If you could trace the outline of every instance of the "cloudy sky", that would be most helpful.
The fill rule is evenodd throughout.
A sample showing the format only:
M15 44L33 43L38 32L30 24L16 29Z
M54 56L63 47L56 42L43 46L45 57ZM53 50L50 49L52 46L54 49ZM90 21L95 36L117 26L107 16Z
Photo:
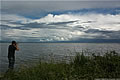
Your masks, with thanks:
M120 39L120 1L118 0L89 0L81 1L77 0L73 1L71 0L53 1L49 0L41 1L35 0L37 1L20 0L22 1L14 0L3 0L5 1L1 1L1 18L0 23L1 21L0 29L1 29L0 33L1 33L0 37L0 41L8 41L15 40L23 42L37 42L56 41L77 41L87 39L93 39L91 40L100 39L105 39L109 40L114 39Z

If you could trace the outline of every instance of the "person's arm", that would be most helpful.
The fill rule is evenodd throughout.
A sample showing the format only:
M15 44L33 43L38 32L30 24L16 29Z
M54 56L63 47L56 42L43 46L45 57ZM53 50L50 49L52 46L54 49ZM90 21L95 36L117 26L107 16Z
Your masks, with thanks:
M18 45L16 44L15 46L17 51L19 51Z

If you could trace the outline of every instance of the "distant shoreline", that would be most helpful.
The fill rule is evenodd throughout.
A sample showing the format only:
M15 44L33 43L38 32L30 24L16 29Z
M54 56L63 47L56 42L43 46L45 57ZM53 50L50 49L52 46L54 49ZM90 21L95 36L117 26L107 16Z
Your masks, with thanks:
M16 40L17 42L22 43L120 43L120 39L78 39L80 40L76 40L62 41L54 41L56 40L52 41L30 41L32 40L28 41L22 41ZM7 41L2 41L1 39L0 43L9 43L13 40Z
M120 43L120 42L70 42L65 41L61 42L17 42L20 43ZM1 43L12 43L10 42L0 42Z

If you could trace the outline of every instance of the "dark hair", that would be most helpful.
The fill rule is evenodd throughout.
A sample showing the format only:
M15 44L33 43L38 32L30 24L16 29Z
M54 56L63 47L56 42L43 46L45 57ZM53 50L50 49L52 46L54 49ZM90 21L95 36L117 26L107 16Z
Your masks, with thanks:
M16 41L12 41L12 44L16 44Z

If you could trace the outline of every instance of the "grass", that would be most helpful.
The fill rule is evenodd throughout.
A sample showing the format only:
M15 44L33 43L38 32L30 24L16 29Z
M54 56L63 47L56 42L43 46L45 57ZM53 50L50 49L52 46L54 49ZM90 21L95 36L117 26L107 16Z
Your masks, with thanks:
M37 64L31 67L22 67L17 71L8 71L4 76L2 79L3 80L80 80L82 79L89 80L105 78L111 79L112 78L116 79L120 78L120 56L115 51L112 51L105 53L103 56L92 54L92 56L85 56L84 53L76 53L76 55L68 64L66 61L60 62L54 62L54 61L47 63L49 62L45 62L41 61Z

